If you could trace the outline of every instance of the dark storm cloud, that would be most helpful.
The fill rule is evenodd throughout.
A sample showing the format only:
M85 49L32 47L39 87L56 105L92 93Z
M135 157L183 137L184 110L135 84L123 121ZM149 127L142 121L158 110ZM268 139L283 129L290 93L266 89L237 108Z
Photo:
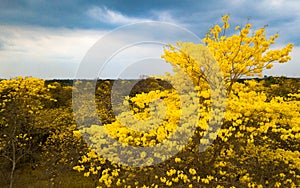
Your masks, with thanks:
M300 28L300 3L296 0L259 0L247 1L243 0L227 1L222 1L216 0L208 1L188 0L184 1L180 0L146 0L142 1L138 0L128 0L124 1L116 0L66 0L62 1L54 0L50 1L44 0L0 0L0 24L15 25L26 25L48 27L60 27L86 29L113 29L122 25L141 21L150 20L170 22L180 25L189 29L200 37L203 37L210 27L217 23L220 23L220 17L225 14L230 14L232 25L248 23L248 17L255 28L262 27L267 24L270 34L281 33L280 43L293 42L299 45L300 43L298 35Z
M247 22L248 17L251 17L251 23L257 27L261 27L265 25L269 25L269 29L273 32L279 32L285 35L284 40L295 40L298 44L298 38L299 22L300 15L299 2L295 0L284 1L280 0L261 0L247 1L243 0L229 1L221 1L217 0L207 1L189 0L185 1L177 0L146 0L142 1L138 0L128 0L124 1L116 0L69 0L61 1L55 0L51 1L41 0L18 0L14 1L8 0L1 0L0 13L0 24L27 25L32 25L50 27L60 27L90 29L112 29L121 25L139 21L150 20L173 22L186 27L201 37L205 36L204 35L213 24L218 23L221 16L228 13L232 16L232 24L243 24Z
M90 8L93 4L88 1L78 0L72 0L61 1L55 0L51 1L41 0L14 1L6 0L2 0L0 8L0 23L4 24L25 25L33 25L51 27L70 27L81 28L90 27L90 25L95 24L89 22L88 16L86 16L85 11ZM94 25L97 26L97 24Z
M192 17L198 15L198 13L211 12L222 7L224 3L220 3L219 1L211 1L208 3L205 1L199 1L189 0L185 1L175 0L167 0L163 1L159 0L148 0L144 1L130 0L123 1L115 0L104 0L100 1L92 0L87 1L83 0L69 0L61 1L55 0L51 1L41 0L29 0L25 1L18 0L14 1L6 0L2 0L0 8L0 23L20 25L34 25L52 27L96 28L109 27L109 23L102 22L96 19L91 18L87 13L90 9L97 7L102 9L105 8L129 18L135 18L156 20L160 20L159 13L162 12L169 12L176 20L194 23L199 17Z
M202 1L192 0L182 1L178 0L174 1L169 0L161 1L157 0L151 1L139 1L135 0L123 1L114 0L112 1L101 1L104 3L96 6L104 6L111 10L118 12L124 15L137 18L157 20L160 21L170 21L183 26L189 29L200 37L203 37L210 27L217 23L220 23L220 17L226 14L231 14L231 25L242 25L247 23L249 18L250 23L252 23L254 29L268 25L267 30L270 34L274 34L278 32L281 36L278 41L281 43L293 42L298 46L300 43L298 33L300 26L300 3L296 0L259 0L247 1L243 0L227 1L211 0L213 1ZM164 20L164 19L165 14L170 19Z

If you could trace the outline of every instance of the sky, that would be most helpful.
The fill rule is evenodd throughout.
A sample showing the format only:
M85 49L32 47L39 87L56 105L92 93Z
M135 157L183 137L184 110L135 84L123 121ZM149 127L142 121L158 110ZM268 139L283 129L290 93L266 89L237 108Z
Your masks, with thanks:
M174 24L191 32L201 39L214 24L220 24L220 17L229 13L231 25L243 25L249 21L255 30L267 24L267 33L272 35L278 32L280 36L273 47L274 49L279 48L289 43L295 44L292 54L292 60L285 64L276 65L270 70L263 73L266 75L296 77L300 77L300 40L299 36L300 26L300 0L254 0L250 1L242 0L213 0L209 1L199 0L188 0L184 1L178 0L104 0L66 0L62 1L54 0L0 0L0 78L12 78L18 76L29 76L50 79L54 78L59 79L76 77L80 65L93 45L112 32L125 25L153 21ZM149 56L145 51L153 52L152 56L159 54L162 46L144 45L143 49L135 46L128 50L125 55L121 53L116 56L105 69L106 78L121 73L126 69L118 70L120 59L130 59L135 54ZM128 63L128 70L133 71L136 66L135 74L151 74L142 70L140 64L134 65ZM159 63L155 63L144 69L158 71ZM145 32L135 32L136 36L142 36ZM118 39L110 42L119 43ZM108 49L111 44L107 44Z

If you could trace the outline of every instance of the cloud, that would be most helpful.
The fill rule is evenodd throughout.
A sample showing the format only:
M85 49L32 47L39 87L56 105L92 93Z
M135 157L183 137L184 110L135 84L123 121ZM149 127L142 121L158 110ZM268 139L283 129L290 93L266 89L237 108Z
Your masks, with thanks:
M9 78L21 75L24 76L31 76L45 78L73 78L81 61L88 51L108 31L104 30L70 29L62 28L52 28L25 26L2 26L0 28L0 46L2 46L0 52L0 78ZM132 63L140 60L146 57L159 58L162 48L154 48L150 45L143 45L139 46L133 46L121 52L111 60L109 65L104 70L104 75L108 77L115 77L118 73L119 69ZM292 61L285 64L277 64L270 70L263 72L267 75L279 75L299 77L300 68L299 63L300 55L300 47L296 46L292 53ZM125 33L117 37L111 39L108 44L110 45L117 44L121 46L126 46L126 40L132 37L138 37L138 40L145 40L143 34L150 29L144 28L140 28L129 34ZM172 37L169 32L163 32L158 29L152 32L152 38L147 37L150 42ZM139 71L146 71L141 69L134 72L132 68L131 75L137 75ZM145 74L150 74L151 70L148 68ZM273 48L281 48L281 45L277 45Z
M5 46L5 45L4 41L0 40L0 51L3 50L4 50Z
M182 27L187 28L189 28L191 25L187 22L183 22L179 19L177 19L177 15L176 11L166 10L154 10L149 13L149 18L150 16L153 20L168 23L175 24Z
M87 15L91 16L90 17L105 23L121 25L125 24L129 24L134 23L146 21L151 21L150 19L146 19L140 18L130 17L122 14L122 13L108 9L107 7L93 7L87 11Z
M171 66L164 61L161 57L163 53L163 49L162 45L157 44L145 43L147 44L142 44L130 46L122 50L115 54L114 54L113 58L108 61L103 68L99 75L102 78L127 78L125 79L132 78L137 78L141 75L164 75L165 72L172 72Z
M282 6L284 2L283 0L269 0L269 4L274 7Z
M86 11L92 6L94 6L101 3L96 1L80 0L65 0L58 3L54 1L40 0L16 0L12 1L8 0L1 0L0 13L0 24L13 25L28 25L32 26L55 27L80 28L103 28L103 25L98 23L86 15Z
M86 12L88 16L103 23L107 24L111 24L116 26L120 26L124 25L137 23L142 22L157 21L175 24L185 28L189 27L187 23L180 22L179 19L176 19L176 12L174 12L170 10L149 10L144 12L147 17L148 18L136 17L128 16L117 11L115 11L106 7L101 7L95 6L91 8Z
M6 0L1 2L0 11L0 24L15 25L26 25L48 27L62 27L84 29L113 29L117 26L139 22L153 20L174 23L187 28L194 32L201 37L204 37L210 26L218 22L221 16L228 13L232 16L232 24L243 24L247 22L247 17L251 16L251 22L256 27L261 27L267 24L269 25L268 29L273 33L280 32L282 37L279 42L296 41L296 45L300 45L298 32L300 28L300 2L297 0L254 0L250 2L243 0L226 2L214 0L209 2L192 0L190 1L169 0L163 1L156 0L143 2L136 0L129 1L131 2L114 0L106 1L67 0L57 4L52 1L41 0L37 1L10 1Z
M100 39L89 52L80 67L80 72L77 77L84 78L95 78L98 74L101 78L105 77L114 78L119 75L119 71L121 71L135 62L146 59L152 59L146 62L161 60L163 49L166 44L174 44L178 41L198 41L196 36L179 27L174 26L174 24L169 24L157 22L143 22L145 23L134 24L117 29ZM127 76L133 77L133 75L138 76L138 71L146 74L145 70L150 74L150 72L156 72L155 67L146 63L147 68L144 70L138 69ZM159 66L164 73L165 69L161 66ZM103 68L105 69L98 69Z
M178 21L174 19L174 16L171 11L166 11L166 10L164 11L153 11L154 16L156 16L158 21L167 22L173 23L177 23Z
M91 66L84 67L85 72L83 78L93 78L98 75L90 73L93 71L97 73L101 67L97 64L107 61L107 58L115 56L110 62L108 68L104 69L104 76L111 78L117 76L119 71L129 65L144 58L159 59L162 54L164 42L168 44L174 41L182 40L191 41L196 36L184 36L185 30L181 29L179 33L175 26L166 24L158 25L152 25L159 22L147 22L147 25L133 25L129 28L122 28L114 36L105 35L108 31L59 28L51 28L27 26L0 26L0 40L7 44L0 53L1 58L0 61L0 78L10 78L18 76L30 76L44 78L74 78L77 69L84 57L90 49L100 39L101 48L97 48L94 54L95 58L91 62ZM165 72L163 66L156 67L148 64L148 68L135 70L131 70L131 76L138 76L139 72L149 74L157 69ZM154 43L155 48L148 43ZM104 55L101 60L102 54L108 55L108 57Z
M297 47L294 47L292 52L291 53L292 60L286 63L281 64L279 63L275 63L273 68L272 69L266 70L262 73L266 75L281 76L292 77L296 77L300 78L300 74L299 76L300 70L300 60L299 62L300 56L300 48L299 46L295 46ZM276 46L277 49L279 49L283 47L284 46Z
M2 49L0 52L0 63L1 67L0 72L0 77L9 78L21 75L26 76L32 76L46 78L58 78L73 77L80 62L87 51L106 31L87 30L59 28L50 28L26 26L0 26L0 41L7 45L2 45Z
M255 0L250 2L248 1L240 0L238 1L230 1L225 3L218 1L205 2L201 1L193 1L184 5L172 6L172 8L164 7L163 11L167 12L165 17L172 18L171 22L175 21L174 23L179 24L184 23L184 26L194 32L200 37L204 37L206 32L215 24L221 23L220 17L226 14L230 14L231 18L230 21L232 25L245 25L248 21L248 17L250 17L250 21L255 29L268 25L267 29L268 33L272 35L276 33L280 33L280 37L277 41L283 44L290 42L294 42L296 45L300 45L300 41L298 32L300 29L300 1L294 0L284 0L286 1L278 0ZM156 12L162 11L162 9L152 10L152 12L158 11ZM163 13L161 17L164 17Z
M255 28L262 27L265 25L268 25L267 30L270 34L274 34L278 32L280 35L278 42L283 43L293 42L297 45L300 45L299 35L300 25L300 1L294 0L263 0L261 1L255 1L251 2L245 1L230 1L228 4L228 10L231 15L233 23L236 24L245 24L247 21L247 17L250 17L250 22Z

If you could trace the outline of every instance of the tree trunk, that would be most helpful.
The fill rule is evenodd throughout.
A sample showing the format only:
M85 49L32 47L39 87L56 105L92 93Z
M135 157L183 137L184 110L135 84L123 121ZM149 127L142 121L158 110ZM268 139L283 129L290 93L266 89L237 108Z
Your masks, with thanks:
M12 166L10 176L10 184L9 188L12 188L13 187L14 175L16 164L16 157L15 144L13 140L12 142L12 150L13 148L12 154L12 158L11 163L12 161Z

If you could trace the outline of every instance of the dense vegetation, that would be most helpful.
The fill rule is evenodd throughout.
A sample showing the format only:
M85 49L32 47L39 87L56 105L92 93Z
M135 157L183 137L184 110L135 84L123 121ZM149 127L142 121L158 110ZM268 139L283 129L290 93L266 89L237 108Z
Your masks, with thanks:
M72 111L72 81L65 80L47 81L31 78L18 78L10 80L3 80L0 82L1 88L0 92L1 98L1 156L0 160L1 168L1 186L8 187L12 173L15 187L60 187L92 187L99 184L98 180L101 175L90 175L90 177L84 177L79 173L73 170L74 166L80 165L79 159L88 149L85 143L73 133L76 129L76 125ZM299 176L299 171L292 167L293 162L300 159L296 156L291 159L286 159L281 162L273 159L266 164L268 168L261 166L267 161L255 161L262 160L270 154L270 150L263 149L263 144L258 148L260 151L249 149L248 164L244 164L246 169L251 168L255 173L265 174L262 178L267 178L272 181L284 182L279 179L284 173L294 173L294 177ZM294 97L289 93L296 93L300 88L300 79L280 77L267 77L263 79L258 79L255 83L261 87L254 87L257 92L264 91L265 98L265 102L269 101L275 98L283 100L280 103L287 103L287 101ZM296 152L300 150L299 138L296 137L297 130L294 128L290 129L282 127L286 134L274 133L270 129L268 133L255 139L256 142L262 142L267 145L268 140L263 140L264 136L271 134L273 138L278 140L276 144L268 143L276 150L282 148L281 152L290 150ZM113 84L114 80L99 80L97 86L97 102L99 111L99 115L105 123L112 123L114 118L110 103L110 89ZM131 92L132 96L143 92L148 93L151 91L160 90L171 89L171 86L159 80L149 78L139 82ZM250 135L246 137L241 137L233 139L225 144L219 141L214 142L224 148L229 147L231 143L237 143L242 144L241 139L245 140L249 139ZM163 166L168 166L172 159L152 169L167 173L168 169ZM215 165L227 162L238 164L237 161L233 161L215 158ZM236 173L242 166L230 165L232 169L226 167L227 171L231 170L231 173ZM204 168L204 172L208 173L208 166L202 166L198 163L191 165L197 168ZM185 158L189 156L183 152L178 154L173 160L177 160L177 165L179 156ZM231 178L234 183L226 182L233 185L239 181L237 177ZM239 84L247 84L248 80L241 79ZM216 168L210 168L218 173L226 173L226 170L217 172ZM200 155L201 158L210 154L207 152ZM220 151L215 151L209 155L215 154L220 155ZM290 105L287 105L287 112L292 110ZM252 152L260 152L259 156L250 153ZM12 172L13 163L15 161L15 168ZM15 149L14 151L11 144L15 144ZM145 178L137 177L142 180L147 181ZM288 136L289 129L292 133ZM264 156L264 152L267 152L267 156ZM288 177L292 177L292 174L288 174ZM282 104L278 107L283 109ZM263 112L257 111L258 115ZM251 167L255 162L256 166ZM274 177L269 176L274 173ZM298 121L294 122L299 125ZM299 106L298 111L294 111L299 113ZM277 172L272 170L277 169ZM126 82L133 82L128 80ZM279 152L278 155L282 156Z

